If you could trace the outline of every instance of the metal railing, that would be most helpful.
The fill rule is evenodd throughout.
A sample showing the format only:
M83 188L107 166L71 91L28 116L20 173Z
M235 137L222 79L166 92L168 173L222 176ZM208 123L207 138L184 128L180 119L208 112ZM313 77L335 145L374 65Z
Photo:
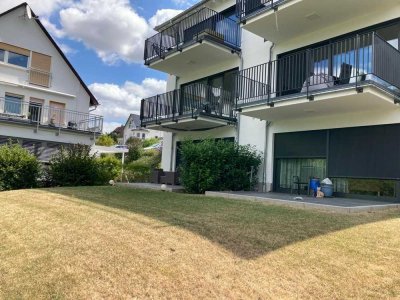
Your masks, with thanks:
M272 103L282 97L303 93L309 97L321 90L328 89L342 88L348 85L360 86L369 83L376 84L397 96L400 96L400 52L375 33L360 34L316 48L302 50L270 62L243 70L238 73L236 87L237 105L242 106L259 101Z
M148 64L154 59L163 59L169 54L181 50L187 45L202 40L206 37L215 41L222 43L235 49L239 49L241 41L241 30L239 25L235 20L225 17L221 14L214 11L208 8L203 8L191 14L182 20L174 24L162 31L149 38L145 41L144 58L146 64Z
M140 117L143 125L150 122L160 122L164 120L169 120L173 121L183 117L196 117L200 115L205 115L235 121L234 111L235 107L235 101L233 93L222 89L199 83L194 83L182 87L182 88L142 100L141 107Z
M5 120L30 124L34 124L38 127L41 126L45 126L50 128L65 129L98 133L102 133L103 123L103 117L101 116L48 106L41 105L40 103L30 102L15 100L15 96L9 99L5 98L0 98L0 121Z
M29 76L29 83L32 84L41 86L46 87L50 87L51 85L52 74L49 72L33 68L29 68L29 72L28 70Z
M264 11L268 11L269 10L274 9L283 3L289 1L287 0L237 0L236 3L236 10L238 17L241 22L245 21L246 19L250 17L258 14Z

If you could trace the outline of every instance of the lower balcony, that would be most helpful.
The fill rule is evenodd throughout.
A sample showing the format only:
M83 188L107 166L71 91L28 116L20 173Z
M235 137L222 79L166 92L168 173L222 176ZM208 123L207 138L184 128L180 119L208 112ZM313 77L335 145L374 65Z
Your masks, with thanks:
M80 132L101 133L103 128L103 117L101 116L64 109L54 106L45 106L40 103L23 101L15 97L6 97L4 98L0 98L0 123L4 122L35 127L36 129L43 128L58 130L66 130Z
M197 131L208 130L224 126L236 124L235 107L235 102L232 92L200 83L187 85L182 88L142 100L140 114L142 126L151 129L173 132L186 131Z
M313 114L332 114L373 109L390 109L400 101L400 52L374 32L341 40L327 45L290 54L268 63L240 71L238 79L237 105L244 115L272 121L280 119L304 117Z

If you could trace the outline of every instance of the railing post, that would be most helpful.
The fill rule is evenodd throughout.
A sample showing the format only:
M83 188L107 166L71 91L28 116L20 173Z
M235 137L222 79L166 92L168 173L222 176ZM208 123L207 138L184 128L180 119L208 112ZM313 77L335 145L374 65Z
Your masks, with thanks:
M141 127L143 127L144 110L144 99L141 100L140 115Z
M163 56L162 54L163 52L162 47L163 41L162 37L163 39L163 31L161 31L160 36L160 42L159 53L160 51L159 56L160 58L164 58L161 56Z
M156 125L158 122L158 111L159 99L159 95L157 95L156 98L156 115L155 120L156 118Z
M306 83L306 87L307 99L309 99L309 89L310 83L311 69L310 71L311 63L311 57L310 53L311 53L310 49L307 49L306 52L306 72L307 76Z
M175 114L176 98L177 94L177 90L175 89L173 92L172 110L172 121L174 121Z
M267 91L268 103L267 101L268 105L270 103L271 95L271 78L272 74L270 73L272 73L271 66L272 62L270 57L270 61L266 64L268 64L267 71L267 77L268 75L267 83Z
M356 76L355 80L356 84L356 89L358 88L359 70L360 66L359 66L360 42L360 35L358 34L356 35L355 48L355 53L356 57L355 58L356 72ZM350 76L351 78L351 73Z

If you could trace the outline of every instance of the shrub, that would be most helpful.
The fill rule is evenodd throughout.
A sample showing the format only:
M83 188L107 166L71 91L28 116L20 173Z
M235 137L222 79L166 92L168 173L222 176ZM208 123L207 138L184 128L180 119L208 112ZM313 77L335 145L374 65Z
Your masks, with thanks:
M141 139L132 137L126 141L126 145L128 146L129 151L125 156L125 162L128 163L134 161L138 159L142 156L143 150L143 142Z
M149 139L145 139L143 142L143 148L145 148L153 145L159 143L160 140L157 138L147 138Z
M227 141L204 140L198 143L190 141L185 141L181 147L181 152L182 162L179 169L181 181L187 191L193 193L203 193L208 190L213 190L217 191L224 190L250 190L257 181L257 172L262 160L259 153L249 146L243 146ZM250 183L250 174L253 170L253 179Z
M0 147L0 190L5 190L29 188L36 187L40 171L40 165L36 157L28 152L27 150L22 148L19 144L13 144L9 143Z
M144 155L140 158L127 164L125 168L128 177L130 181L141 182L147 182L150 180L151 172L154 168L159 168L161 161L161 153L157 150L149 150L144 152Z
M103 133L96 141L96 145L103 146L111 146L115 144L116 144L114 140L110 135L104 134Z
M90 154L90 146L79 144L61 148L57 154L51 159L49 168L48 169L48 178L51 185L60 186L75 186L98 185L106 183L104 173L101 169L97 159L96 159L94 154Z
M121 160L120 160L113 155L107 155L97 159L97 162L100 174L100 181L104 183L108 182L109 180L113 180L117 178L120 175L121 171Z

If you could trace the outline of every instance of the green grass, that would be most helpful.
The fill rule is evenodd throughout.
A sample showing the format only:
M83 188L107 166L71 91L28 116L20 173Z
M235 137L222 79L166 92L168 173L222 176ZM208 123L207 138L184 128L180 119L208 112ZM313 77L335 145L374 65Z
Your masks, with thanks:
M400 211L356 214L340 214L301 210L252 202L115 187L79 187L36 190L26 190L0 193L0 298L130 298L305 298L353 298L400 297L400 234Z

